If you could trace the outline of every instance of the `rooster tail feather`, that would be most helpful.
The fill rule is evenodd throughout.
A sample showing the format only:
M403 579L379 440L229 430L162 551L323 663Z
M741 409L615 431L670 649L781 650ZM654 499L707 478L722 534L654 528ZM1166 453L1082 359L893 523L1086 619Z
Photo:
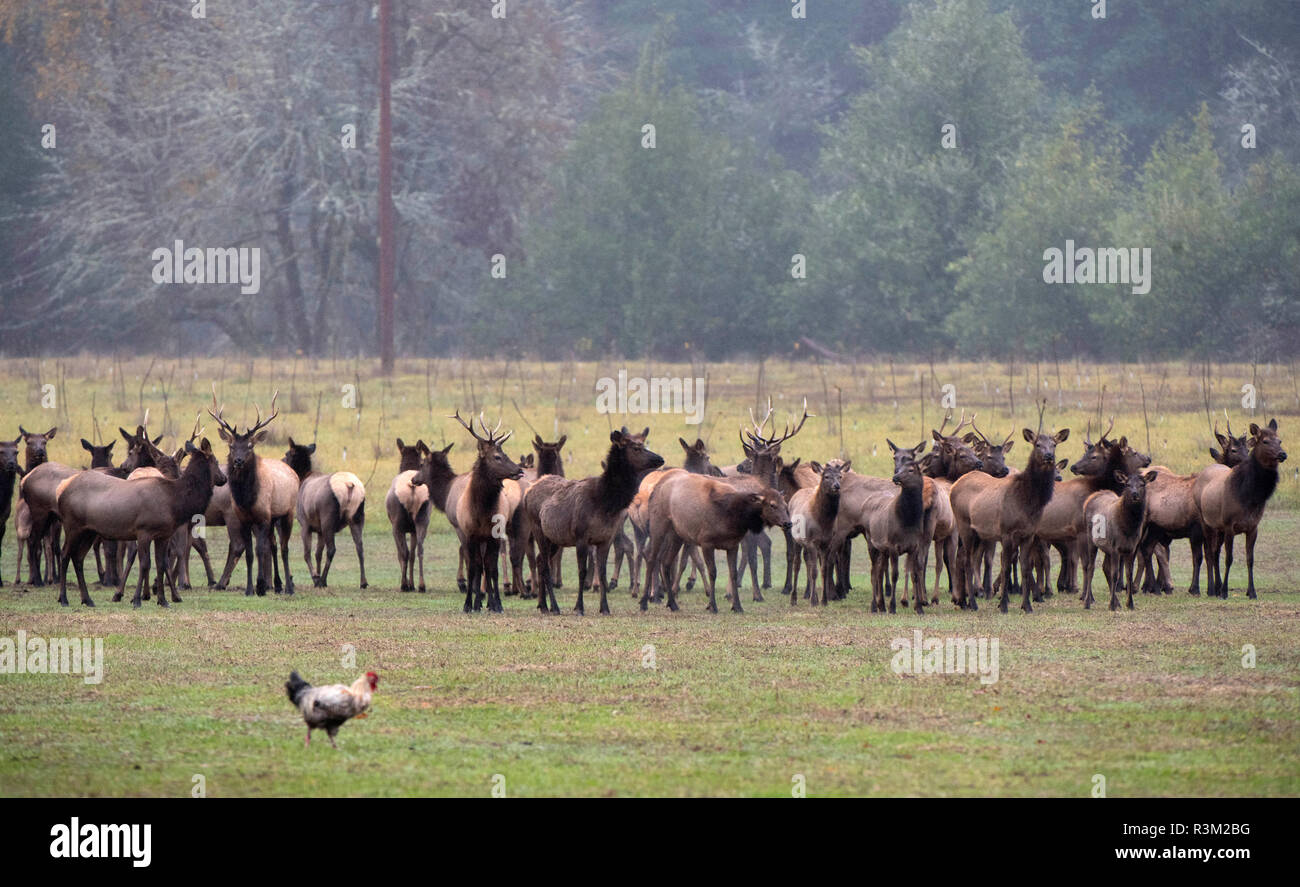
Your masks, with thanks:
M309 683L302 679L296 670L293 670L285 686L289 699L294 705L298 705L302 694L312 686Z

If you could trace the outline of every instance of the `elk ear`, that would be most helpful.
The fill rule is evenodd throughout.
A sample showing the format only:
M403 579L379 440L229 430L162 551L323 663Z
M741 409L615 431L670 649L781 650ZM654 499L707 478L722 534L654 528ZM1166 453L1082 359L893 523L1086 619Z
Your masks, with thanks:
M1145 483L1149 484L1155 481L1158 476L1158 471L1152 470L1144 473L1142 476Z
M164 436L165 435L161 434L152 440L153 444L155 447L160 443Z
M1001 448L1004 455L1010 452L1015 442L1014 440L1008 440L1003 444Z
M222 440L228 444L234 443L230 434L223 428L219 428L219 435Z
M887 438L886 441L892 453L898 453L898 448L892 441Z
M688 452L691 450L691 447L683 438L679 437L679 443L683 449Z
M823 466L814 460L809 463L809 464L813 471L820 475L823 471Z
M1276 432L1278 428L1277 422L1275 418L1271 418L1268 426L1272 431Z
M451 450L454 445L454 442L445 447L441 452L445 455Z
M616 430L610 432L610 441L615 444L621 443L626 432L625 426L622 431Z
M257 432L254 436L251 442L254 445L261 443L266 438L268 431L264 429Z
M12 442L15 444L22 442L24 438L22 434L21 434Z
M1129 479L1128 475L1122 471L1118 470L1114 472L1114 477L1117 483L1122 486L1126 485Z
M399 453L406 448L403 441L399 436L396 440L396 445L399 451Z
M1063 428L1057 432L1054 439L1058 444L1067 440L1070 432L1068 428Z
M174 458L178 460L181 453L187 453L185 454L196 452L196 448L193 446L192 442L187 440L182 450L178 452Z
M918 456L922 454L927 446L927 442L923 440L923 441L913 448L913 453Z
M106 452L111 452L112 449L116 442L117 441L111 440L105 447Z
M55 436L57 431L57 427L53 427L44 435L47 440L53 439Z
M1035 437L1035 433L1026 427L1023 430L1023 436L1026 441L1030 443L1034 443L1036 438Z
M1230 447L1230 442L1224 435L1216 431L1215 430L1214 435L1216 439L1222 447L1226 448Z
M789 470L793 471L797 468L801 461L802 457L797 457L789 466Z
M1220 451L1214 448L1210 448L1209 453L1213 461L1217 462L1221 462L1222 458ZM1224 446L1227 447L1226 443Z
M288 444L291 449L297 447L291 435L288 438Z
M1260 429L1258 425L1252 422L1249 427L1249 432L1252 437L1257 437L1260 431Z
M24 438L30 436L30 433L28 432L20 425L20 436Z
M845 460L841 468L841 473L848 473L851 469L851 460Z
M129 445L135 442L135 438L123 428L119 427L119 431L122 437L122 438L126 440Z
M932 430L932 435L933 439L937 442L942 442L944 439L942 435L936 430Z
M556 450L562 448L567 441L567 434L560 437L556 444Z
M93 452L93 448L92 444L88 441L86 439L82 438L80 442L82 446L85 450Z
M1058 470L1063 470L1067 467L1068 463L1068 459L1061 459L1056 463Z
M314 442L307 447L307 451L310 455L315 453L317 445Z

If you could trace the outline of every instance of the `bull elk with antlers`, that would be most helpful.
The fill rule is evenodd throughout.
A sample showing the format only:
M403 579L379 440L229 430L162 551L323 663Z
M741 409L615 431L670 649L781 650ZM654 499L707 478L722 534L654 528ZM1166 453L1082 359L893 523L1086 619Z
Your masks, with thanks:
M467 424L457 411L453 418L467 430L477 443L477 458L469 473L453 482L447 502L447 515L455 514L455 526L467 566L466 598L463 612L480 609L485 594L489 611L502 612L499 583L500 547L507 538L511 518L523 498L517 480L523 476L523 470L507 456L502 447L513 433L498 435L501 421L490 432L481 414L478 418L484 434L476 433L472 419Z
M282 461L262 458L255 452L255 446L265 439L267 426L279 415L275 407L278 389L272 397L270 417L263 420L258 406L255 424L241 433L223 419L224 406L218 406L214 386L213 391L213 408L207 412L218 423L220 437L229 446L226 473L230 483L234 517L238 520L246 563L246 596L265 594L270 573L275 573L275 592L281 592L274 534L279 533L279 548L285 574L284 591L287 595L295 593L287 549L297 504L299 481L295 471ZM251 544L255 536L257 545L258 575L255 587L253 577L253 553Z

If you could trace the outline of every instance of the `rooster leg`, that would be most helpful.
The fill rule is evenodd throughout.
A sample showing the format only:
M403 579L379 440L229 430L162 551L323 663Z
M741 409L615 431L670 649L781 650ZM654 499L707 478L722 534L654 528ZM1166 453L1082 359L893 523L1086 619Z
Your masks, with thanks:
M311 733L311 729L309 726L306 736L305 747L308 747L310 744Z
M327 737L330 742L332 747L337 749L334 738L334 731L327 730Z

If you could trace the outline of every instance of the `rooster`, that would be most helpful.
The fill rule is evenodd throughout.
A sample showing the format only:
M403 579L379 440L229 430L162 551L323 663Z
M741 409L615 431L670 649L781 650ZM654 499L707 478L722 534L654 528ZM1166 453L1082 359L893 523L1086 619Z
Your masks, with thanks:
M305 745L309 746L312 729L324 729L332 746L336 748L334 738L342 724L354 717L364 717L370 706L372 694L377 689L378 677L374 672L368 672L349 687L343 684L315 687L303 680L295 669L285 686L290 701L300 709L308 729Z

